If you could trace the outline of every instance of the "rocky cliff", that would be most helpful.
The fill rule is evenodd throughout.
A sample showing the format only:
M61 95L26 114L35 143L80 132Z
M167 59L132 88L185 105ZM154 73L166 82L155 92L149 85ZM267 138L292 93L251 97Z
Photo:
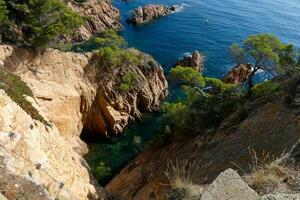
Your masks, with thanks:
M114 70L106 70L99 65L97 54L93 53L80 54L74 53L64 53L50 48L37 54L33 50L4 45L0 45L0 64L2 68L19 76L28 86L32 90L33 96L27 98L38 111L52 126L49 126L33 119L1 90L1 104L0 109L1 115L1 130L0 139L1 143L0 154L5 158L4 162L6 167L13 174L27 178L42 186L48 192L50 197L56 197L60 199L85 199L89 196L96 198L105 197L105 193L94 185L82 156L87 150L86 146L79 138L84 126L89 127L91 131L105 135L121 131L130 120L140 115L142 111L154 109L166 95L167 85L162 69L150 56L137 52L143 56L139 65L135 66L123 66ZM120 82L119 75L128 71L134 71L137 75L138 84L133 92L124 93L116 92L116 83Z
M175 66L181 65L180 66L190 67L198 71L202 71L203 69L203 58L199 51L195 50L191 55L186 55L181 59L176 62Z
M146 5L143 7L139 7L132 11L132 12L131 19L130 17L127 21L130 23L136 24L142 24L147 23L151 21L160 17L165 16L171 14L176 10L176 6L171 6L157 5L153 5L149 4L151 5Z
M263 98L247 104L224 120L218 128L208 134L200 133L200 135L185 142L175 142L165 147L154 150L146 150L142 153L122 170L106 187L106 189L121 199L166 199L166 194L170 189L170 183L165 173L168 168L168 163L175 163L179 161L184 161L188 164L182 170L189 171L189 175L193 180L195 184L211 183L220 172L230 167L247 170L251 161L249 154L249 149L253 149L257 152L265 151L276 157L284 151L289 152L300 138L299 107L287 107L284 103L284 98L278 96L273 99L265 99ZM196 171L191 171L190 163L196 162L197 166Z
M112 29L119 32L122 28L122 26L119 22L119 18L120 14L118 10L112 6L110 2L105 0L97 1L99 0L88 0L82 3L78 3L75 1L69 1L69 7L82 16L86 17L86 21L84 25L74 31L74 34L67 36L67 38L78 42L85 41L91 38L95 34L104 30L108 29Z

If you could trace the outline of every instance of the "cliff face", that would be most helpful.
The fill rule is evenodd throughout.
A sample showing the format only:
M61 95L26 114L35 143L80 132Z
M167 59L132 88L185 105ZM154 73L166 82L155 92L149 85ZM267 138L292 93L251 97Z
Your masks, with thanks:
M87 17L85 24L73 32L76 33L66 37L78 42L85 41L91 38L95 34L104 30L108 29L112 29L119 32L122 28L122 26L119 22L119 18L120 14L118 10L112 6L110 2L103 0L100 1L96 0L88 0L83 3L77 3L74 1L70 1L68 5L72 9L76 12L83 16Z
M19 76L32 90L33 98L27 98L45 119L51 123L53 127L48 127L38 121L34 120L15 103L10 100L2 90L1 97L1 128L2 133L0 140L6 149L0 148L1 155L6 156L5 165L15 174L25 177L30 173L35 183L43 185L52 197L57 196L61 199L87 199L87 195L105 197L104 193L93 185L86 165L81 156L87 152L86 146L79 137L85 125L92 124L93 131L97 131L101 134L106 134L110 131L121 131L127 124L129 120L140 115L141 111L153 109L166 94L167 86L161 67L157 65L142 65L153 59L146 55L140 66L131 66L113 70L103 70L97 61L97 56L93 53L82 54L70 53L65 53L52 49L48 49L39 54L27 49L20 48L4 45L0 45L0 65L5 69ZM117 74L132 69L138 76L138 84L133 93L115 93L115 83L119 82ZM15 132L16 138L11 140L9 134Z
M142 153L133 161L129 164L107 185L106 189L117 196L121 199L131 199L135 200L144 199L166 199L166 193L170 190L168 180L165 173L171 160L174 164L178 161L197 162L197 170L193 175L196 184L211 183L219 173L228 168L235 168L238 166L246 171L251 161L249 154L249 149L253 149L257 152L265 151L276 157L282 154L282 151L289 152L300 138L299 132L300 128L299 114L300 108L298 107L289 108L284 105L283 98L276 98L273 100L265 100L261 99L247 104L240 110L232 114L224 120L216 131L205 136L198 136L186 142L174 143L166 147L155 150L147 150ZM190 170L185 168L184 170Z

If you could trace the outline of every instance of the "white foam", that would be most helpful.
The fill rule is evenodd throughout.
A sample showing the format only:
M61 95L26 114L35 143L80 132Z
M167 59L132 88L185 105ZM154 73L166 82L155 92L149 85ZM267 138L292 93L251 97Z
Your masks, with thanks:
M181 12L187 7L188 7L188 5L184 3L177 5L172 5L175 7L175 11L172 13L176 13Z

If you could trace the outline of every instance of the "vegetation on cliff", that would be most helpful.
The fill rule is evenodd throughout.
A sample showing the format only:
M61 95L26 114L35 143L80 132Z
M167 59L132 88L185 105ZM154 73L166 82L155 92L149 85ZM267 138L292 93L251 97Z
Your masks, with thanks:
M11 0L0 0L0 23L2 39L4 41L13 42L22 42L30 45L34 47L46 47L55 41L60 36L70 32L74 28L78 27L84 23L84 19L76 13L69 9L66 5L64 1L58 0L27 0L23 1ZM24 41L19 41L21 37ZM16 38L20 38L17 41Z

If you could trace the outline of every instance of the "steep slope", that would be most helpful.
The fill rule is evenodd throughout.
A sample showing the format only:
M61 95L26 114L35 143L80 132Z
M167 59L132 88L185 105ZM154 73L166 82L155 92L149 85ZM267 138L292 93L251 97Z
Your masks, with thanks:
M222 171L230 167L233 168L239 167L246 171L251 161L249 154L249 149L253 149L257 152L265 151L275 156L279 155L284 151L290 151L300 138L300 134L299 107L288 108L283 103L284 99L278 96L273 99L259 99L246 105L225 119L216 131L205 136L198 136L186 142L178 142L157 150L147 150L142 153L116 176L106 187L106 189L117 196L121 199L134 199L138 200L145 199L166 199L166 194L170 188L167 177L164 174L170 161L176 164L176 161L197 162L198 168L193 177L196 184L209 183ZM189 170L188 165L184 170Z
M57 197L61 199L86 199L90 196L96 197L104 197L105 193L95 186L88 171L88 167L82 157L87 151L87 146L79 139L84 125L93 124L88 130L100 134L115 134L127 125L129 121L140 115L142 111L154 109L165 96L167 92L167 84L162 69L150 56L137 52L143 56L139 65L121 66L113 70L101 68L97 53L78 54L69 52L65 53L52 49L47 49L41 53L37 53L31 50L7 45L0 45L0 64L2 68L19 76L32 91L34 97L26 97L51 126L46 125L32 118L15 103L10 100L2 90L1 97L2 101L1 110L1 145L0 152L5 158L5 165L14 174L24 177L31 176L34 182L43 186L49 193L50 197ZM120 93L116 88L120 81L120 75L128 70L136 72L138 78L136 86L132 92ZM10 139L11 132L17 137Z

